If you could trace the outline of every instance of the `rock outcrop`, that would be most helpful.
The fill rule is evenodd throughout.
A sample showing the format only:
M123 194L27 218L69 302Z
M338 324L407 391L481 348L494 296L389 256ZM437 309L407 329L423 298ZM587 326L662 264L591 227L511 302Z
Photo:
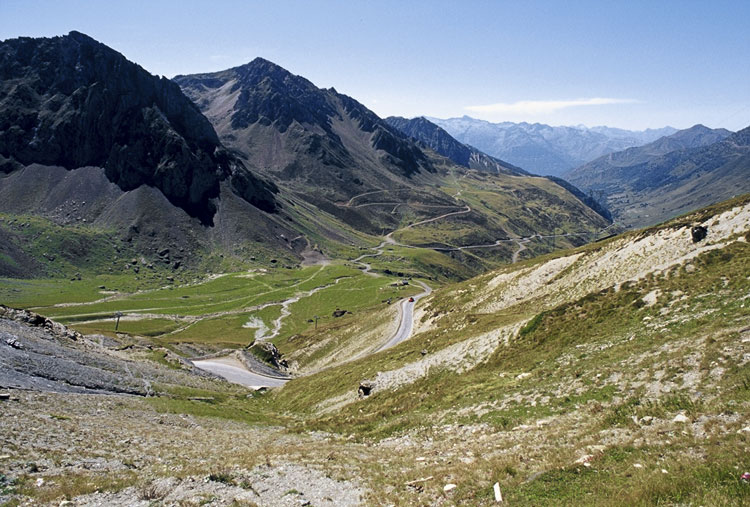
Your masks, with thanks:
M209 224L216 209L211 200L219 195L221 181L229 176L242 197L263 210L273 211L276 206L273 194L275 188L252 175L242 162L224 148L210 123L172 80L154 76L112 49L77 31L61 37L8 39L0 44L0 171L9 172L33 163L72 169L87 166L104 167L108 179L126 191L145 185L156 187L174 204Z

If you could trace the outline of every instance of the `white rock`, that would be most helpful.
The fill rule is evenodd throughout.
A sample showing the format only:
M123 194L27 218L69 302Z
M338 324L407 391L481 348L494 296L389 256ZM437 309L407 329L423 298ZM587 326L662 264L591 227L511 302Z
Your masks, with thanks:
M532 426L524 424L517 426L512 429L513 431L522 430L527 430L532 428Z
M665 469L661 469L661 473L664 474L668 474L668 471Z
M38 478L36 481L36 487L41 487L44 483L45 482L43 478Z
M645 304L648 307L652 306L656 303L658 298L660 294L660 290L656 289L646 294L642 299L642 300Z
M577 464L587 464L594 456L590 454L587 454L582 456L574 462Z
M421 462L426 460L426 458L424 457L418 457L417 456L416 461Z
M672 421L672 422L676 422L681 423L689 422L689 418L683 414L678 414L677 417L676 415Z
M500 484L496 482L493 487L495 499L496 502L499 503L503 502L502 494L499 485Z
M449 492L456 488L458 486L455 484L449 483L444 486L444 492Z
M643 468L643 465L639 463L635 463L633 466L635 467L633 468Z

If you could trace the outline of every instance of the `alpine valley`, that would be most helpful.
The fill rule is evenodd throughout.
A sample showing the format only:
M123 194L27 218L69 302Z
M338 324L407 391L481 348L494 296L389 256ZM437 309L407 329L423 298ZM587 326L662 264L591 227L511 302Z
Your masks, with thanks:
M0 505L493 505L738 505L750 502L750 489L741 476L750 454L750 211L748 132L707 128L628 131L482 123L472 119L380 118L356 99L316 85L263 58L219 72L159 78L88 35L72 32L53 38L15 38L0 44ZM530 155L530 140L546 143L545 154Z

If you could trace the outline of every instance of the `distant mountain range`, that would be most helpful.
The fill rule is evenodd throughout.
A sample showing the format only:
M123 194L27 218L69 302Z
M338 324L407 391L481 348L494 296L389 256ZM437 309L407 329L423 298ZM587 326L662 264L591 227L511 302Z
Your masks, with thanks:
M384 120L393 127L443 156L464 167L494 173L503 173L519 175L529 173L520 168L491 156L471 146L462 143L458 141L442 128L423 117L408 119L401 117L389 117Z
M64 274L54 257L65 257L68 266L122 269L121 255L140 256L142 261L127 268L168 263L174 270L213 264L227 270L229 266L294 264L313 251L344 259L360 246L371 246L389 232L400 232L395 238L427 249L413 251L406 263L443 277L465 277L512 257L512 244L463 252L461 246L491 244L500 239L569 231L556 245L582 243L584 237L609 225L607 221L568 187L545 179L524 176L513 167L469 149L469 167L487 166L476 172L405 135L352 98L317 86L262 58L223 72L177 77L173 81L153 76L115 51L79 32L60 37L11 39L0 43L0 211L14 224L20 215L40 217L41 237L60 237L59 243L38 246L18 228L0 226L0 275ZM552 245L539 244L533 252L540 253ZM67 235L74 233L83 240L69 241Z
M750 191L750 127L733 134L726 129L710 129L702 125L697 125L643 146L607 155L574 169L563 175L567 180L606 203L618 223L627 226L644 226L660 222L679 214Z
M676 129L669 127L639 131L631 131L607 127L597 127L589 128L582 126L571 127L567 126L557 127L542 124L516 123L509 122L493 123L464 116L460 118L443 119L427 118L442 128L459 141L535 174L559 176L569 170L606 154L651 142L661 137L675 133Z

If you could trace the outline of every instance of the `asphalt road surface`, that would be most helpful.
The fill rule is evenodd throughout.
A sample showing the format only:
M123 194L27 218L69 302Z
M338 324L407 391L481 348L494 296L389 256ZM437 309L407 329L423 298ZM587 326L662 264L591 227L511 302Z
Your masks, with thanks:
M413 326L413 310L415 305L418 300L430 294L432 290L429 286L421 282L419 282L426 291L414 297L414 302L410 302L407 298L401 301L400 313L401 317L399 326L397 331L389 341L381 347L378 351L381 351L396 345L401 342L409 338L411 334Z
M270 377L258 374L248 370L241 363L230 357L193 361L194 366L220 376L231 382L239 384L256 389L262 387L279 387L284 385L288 379ZM400 302L400 319L398 331L377 351L381 351L394 346L410 337L413 327L413 310L417 301L431 293L432 289L426 284L419 282L426 291L414 297L414 301L410 302L407 298Z
M289 379L268 377L254 373L244 368L238 367L214 360L198 360L192 362L196 367L211 372L220 376L231 382L243 385L251 388L270 387L279 387L284 385Z

